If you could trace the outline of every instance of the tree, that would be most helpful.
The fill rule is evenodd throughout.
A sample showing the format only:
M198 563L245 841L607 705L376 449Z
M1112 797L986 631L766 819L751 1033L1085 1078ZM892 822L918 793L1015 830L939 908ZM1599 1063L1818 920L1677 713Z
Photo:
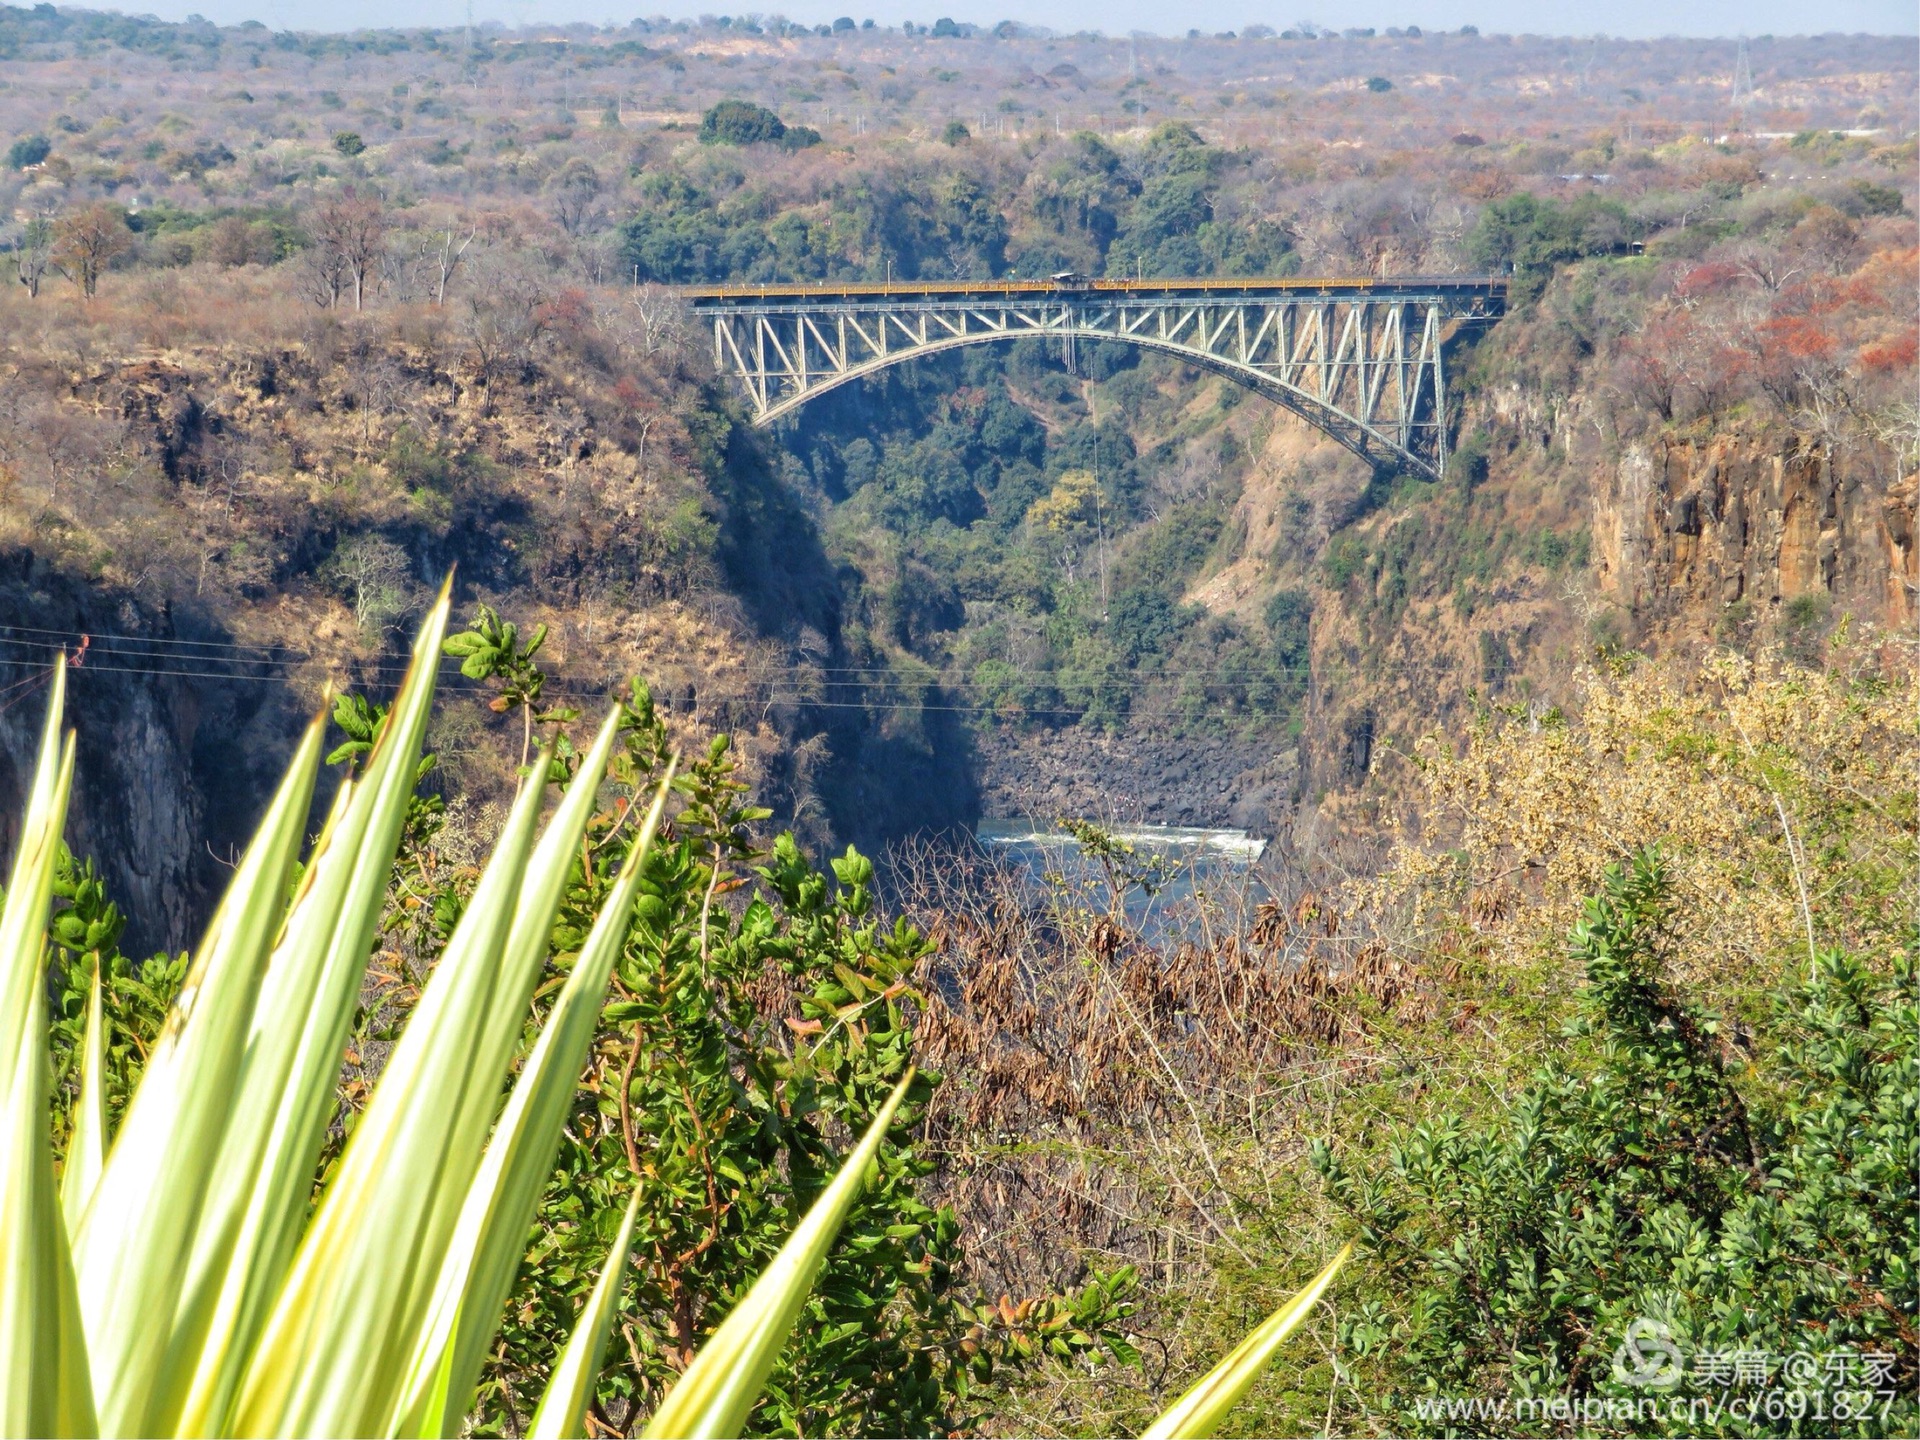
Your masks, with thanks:
M124 210L102 200L55 222L51 256L52 265L80 288L84 297L89 300L95 296L100 275L111 261L131 248L132 238L127 226Z
M344 157L351 158L360 155L366 148L364 140L358 133L349 131L335 132L332 138L333 148Z
M566 163L549 184L549 204L555 220L568 235L577 236L595 227L601 216L602 181L596 169L584 158L575 156Z
M1488 204L1467 240L1468 255L1478 265L1513 271L1517 296L1531 300L1559 267L1590 256L1612 254L1624 249L1633 225L1623 204L1584 194L1566 204L1522 193Z
M355 622L370 639L403 613L408 602L410 567L406 553L392 542L378 535L357 535L342 541L320 571L352 606Z
M302 295L321 308L332 308L337 305L346 281L346 269L342 257L330 247L316 244L305 249L295 270L295 284Z
M787 126L775 112L757 104L738 100L725 100L712 107L704 114L698 134L702 144L742 145L779 142L787 132Z
M431 252L435 268L435 305L444 307L450 283L477 234L477 230L469 227L465 237L458 237L456 225L445 225L432 243Z
M235 214L220 219L213 227L208 246L207 256L215 264L230 268L248 264L256 257L252 226L243 218Z
M1090 470L1073 469L1062 473L1049 494L1035 501L1026 514L1030 531L1051 545L1069 583L1074 580L1081 546L1097 535L1104 541L1103 498L1098 479Z
M355 311L363 309L368 278L379 262L385 238L385 218L378 198L361 195L349 188L321 204L309 217L308 229L316 250L321 252L320 268L332 278L335 286L328 304L337 303L341 290L351 289Z
M545 278L513 255L487 250L477 258L458 327L470 348L475 371L483 392L490 397L493 383L513 366L523 369L532 361L537 344L550 327L549 288Z
M1844 274L1851 270L1859 254L1861 239L1859 226L1844 213L1830 205L1814 205L1788 236L1788 243L1795 254L1803 256L1814 266L1836 276Z
M609 336L623 353L637 360L663 354L679 356L693 330L693 314L680 294L664 286L650 283L622 288L619 301L602 312L598 320L600 329Z
M51 143L43 134L31 134L17 139L10 145L6 158L7 169L22 170L44 163L51 151Z
M37 297L46 271L50 265L55 238L55 229L52 220L45 216L33 216L23 227L19 238L14 244L14 262L17 278L32 299Z
M1292 670L1305 668L1310 658L1310 634L1312 603L1310 595L1302 590L1288 589L1277 592L1269 601L1264 612L1264 620L1272 641L1275 659L1284 668Z

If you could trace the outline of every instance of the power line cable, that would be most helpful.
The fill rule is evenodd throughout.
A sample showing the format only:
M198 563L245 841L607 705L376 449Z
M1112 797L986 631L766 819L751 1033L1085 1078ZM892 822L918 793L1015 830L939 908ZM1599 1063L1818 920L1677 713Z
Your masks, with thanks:
M725 676L772 677L788 680L814 677L877 677L824 679L821 683L831 686L893 687L929 684L947 688L992 688L992 683L958 678L921 681L887 666L816 666L802 663L788 666L739 666L724 672ZM1229 680L1238 677L1265 679L1277 676L1309 676L1312 666L1298 665L1192 666L1175 669L1109 669L1097 673L1129 683L1149 685L1168 680L1202 679ZM109 636L96 633L0 626L0 631L12 630L75 641L91 637L95 652L153 659L171 647L202 647L218 643L176 640L166 637ZM251 651L251 656L193 655L196 662L262 665L298 665L317 658L312 652L233 646ZM1454 672L1460 666L1430 661L1383 660L1374 665L1375 672L1410 673ZM377 658L359 662L355 668L366 674L404 674L409 661ZM0 633L0 642L55 652L69 647L50 640L17 640ZM146 649L111 646L100 642L113 639L133 640ZM1058 676L1063 672L1021 670L1019 676Z

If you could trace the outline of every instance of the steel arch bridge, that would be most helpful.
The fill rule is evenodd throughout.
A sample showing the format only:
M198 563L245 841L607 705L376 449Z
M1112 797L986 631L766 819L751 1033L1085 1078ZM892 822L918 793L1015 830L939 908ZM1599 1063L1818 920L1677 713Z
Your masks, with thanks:
M1050 281L985 281L686 287L679 292L713 327L716 366L742 383L760 426L770 423L824 392L897 363L967 345L1035 338L1061 341L1070 367L1079 340L1114 341L1163 352L1241 383L1299 415L1377 467L1406 468L1437 479L1445 464L1447 419L1444 356L1449 341L1464 329L1489 325L1504 312L1506 281L1490 277L1404 278L1097 280L1065 275Z

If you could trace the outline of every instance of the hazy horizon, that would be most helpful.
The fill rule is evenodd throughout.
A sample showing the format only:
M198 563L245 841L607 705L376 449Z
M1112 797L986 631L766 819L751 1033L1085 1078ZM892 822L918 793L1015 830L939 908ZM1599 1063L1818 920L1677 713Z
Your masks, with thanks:
M1059 0L1012 15L1002 0L935 0L931 3L891 3L879 11L844 0L795 0L739 10L741 14L779 15L814 25L843 16L896 28L907 19L925 25L942 16L987 27L1008 18L1069 33L1094 29L1116 37L1134 33L1172 39L1196 28L1210 35L1258 23L1280 28L1310 21L1332 28L1414 26L1429 30L1456 30L1471 23L1487 34L1574 36L1602 35L1626 39L1867 34L1907 40L1920 32L1920 8L1900 0L1832 0L1818 11L1819 28L1808 28L1808 7L1773 1L1702 0L1677 17L1675 7L1646 0L1575 0L1545 8L1523 0L1388 0L1380 5L1343 7L1271 6L1236 0L1195 0L1178 8L1179 23L1169 27L1164 0ZM467 0L345 0L316 15L314 7L287 0L178 0L147 6L87 5L64 8L152 15L175 22L197 15L227 26L255 20L277 29L321 31L454 26L469 20ZM623 24L635 17L685 19L733 11L721 3L663 4L649 0L616 10L604 0L471 0L471 21L516 27L574 23Z

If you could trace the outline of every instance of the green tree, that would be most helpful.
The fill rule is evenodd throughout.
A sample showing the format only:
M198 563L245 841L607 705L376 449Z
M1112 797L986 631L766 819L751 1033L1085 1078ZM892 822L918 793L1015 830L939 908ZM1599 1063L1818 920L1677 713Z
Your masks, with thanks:
M745 145L759 143L778 143L786 135L788 127L776 113L766 107L742 100L724 100L705 111L698 133L702 144Z
M6 158L7 169L20 170L43 163L51 152L51 143L45 135L35 133L17 138L9 147Z
M1275 659L1285 669L1296 670L1306 666L1310 657L1311 597L1307 592L1295 589L1278 591L1269 601L1264 612L1264 620L1272 642Z
M1583 258L1624 252L1634 227L1623 204L1584 194L1565 204L1524 192L1487 205L1467 238L1467 252L1477 265L1513 272L1518 298L1527 299L1539 293L1558 268Z

